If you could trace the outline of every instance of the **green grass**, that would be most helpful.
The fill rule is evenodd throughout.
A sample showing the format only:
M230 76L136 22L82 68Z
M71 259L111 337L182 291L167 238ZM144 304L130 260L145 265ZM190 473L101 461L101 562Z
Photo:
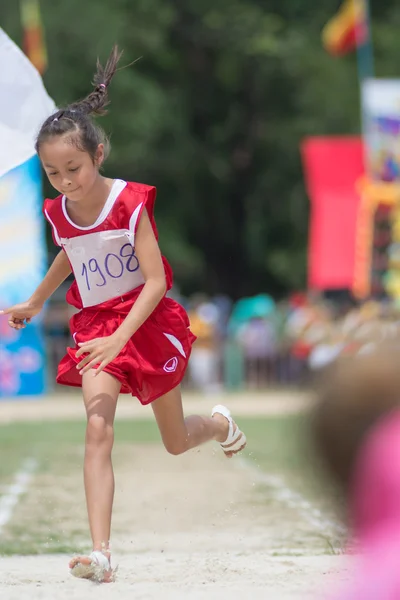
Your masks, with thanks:
M295 416L290 416L286 417L279 417L248 419L240 419L240 427L245 431L248 438L248 455L263 468L269 472L282 470L291 472L294 475L304 464L305 458L303 444L304 421L301 417Z
M319 459L316 455L310 440L309 420L307 415L294 415L296 416L274 417L263 419L240 420L240 424L245 428L248 435L248 450L246 455L249 462L267 472L281 476L288 485L321 508L330 512L340 510L342 506L343 500L332 482L327 478L322 470Z
M56 422L45 422L17 423L0 426L0 455L7 458L0 462L0 485L17 471L25 458L30 457L37 459L42 470L47 468L52 464L60 460L72 448L83 450L85 434L85 421L58 421ZM152 421L122 421L115 424L115 433L117 442L130 443L152 443L160 441L160 437L156 424Z
M283 474L299 491L310 493L310 489L317 480L310 465L312 462L307 437L307 419L301 416L287 416L263 418L240 418L240 424L248 439L248 448L245 454L248 460L269 473ZM75 455L84 449L85 421L56 421L52 422L18 423L0 426L0 454L7 459L0 462L0 486L8 481L18 469L26 457L36 458L42 471L52 470L56 463L64 463L73 448ZM154 420L135 421L124 420L115 422L116 447L120 443L129 444L160 443L160 435ZM317 494L321 491L317 484Z
M62 515L66 502L76 494L83 500L83 487L76 475L81 468L84 447L85 421L58 421L54 422L15 423L0 426L0 454L3 458L0 464L0 487L7 485L26 458L35 458L38 463L38 475L35 488L30 490L26 498L21 499L18 518L13 519L0 540L0 554L70 553L83 550L82 544L87 536L80 525L74 527L69 524L67 536L63 530ZM324 497L330 496L309 467L309 455L307 447L307 421L301 416L266 418L240 418L240 424L248 438L248 449L245 454L246 459L270 474L277 474L291 487L307 497L317 501L323 507ZM119 444L132 445L132 453L135 444L162 443L155 421L118 420L115 426L116 450ZM62 499L54 497L49 500L55 480L65 494ZM261 491L258 501L270 502L268 489Z
M73 449L77 453L84 448L85 421L57 421L55 422L45 422L17 423L0 426L0 454L7 459L0 462L0 485L5 483L18 469L26 457L36 458L42 470L51 470L55 463L64 462L63 458ZM248 438L247 458L269 472L284 473L292 479L301 480L307 463L306 452L304 445L302 418L289 416L273 418L241 418L240 423ZM134 421L124 420L115 423L115 436L116 444L161 443L157 426L153 420Z
M34 488L30 488L26 497L21 498L15 516L7 527L0 539L0 555L21 554L28 555L42 553L71 553L83 551L87 533L78 528L74 531L69 523L68 536L63 529L62 516L55 512L58 500L54 498L52 487L54 481L65 490L66 497L73 503L75 489L83 501L79 503L84 512L83 488L80 475L84 449L85 421L58 421L50 422L15 423L0 426L0 455L4 458L0 463L0 498L2 489L11 483L15 474L21 467L27 458L36 459L38 466ZM118 421L115 426L117 443L129 444L160 443L160 436L154 421ZM79 488L72 488L74 481Z
M248 439L248 448L246 454L248 460L268 473L281 475L298 490L308 495L311 491L310 486L316 484L318 493L320 493L319 477L316 477L313 453L309 441L307 416L292 416L251 419L241 419L240 424L246 432Z

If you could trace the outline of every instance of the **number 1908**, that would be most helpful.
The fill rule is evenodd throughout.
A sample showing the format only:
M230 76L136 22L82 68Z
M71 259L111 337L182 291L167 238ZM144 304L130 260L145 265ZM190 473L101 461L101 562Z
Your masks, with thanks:
M134 248L128 243L120 248L119 256L114 253L108 253L105 258L103 266L99 264L96 258L89 259L88 263L83 263L81 275L85 277L85 281L89 292L91 289L89 278L90 273L98 273L101 279L101 283L96 283L96 287L102 287L107 284L106 275L113 279L119 279L123 274L125 270L132 273L139 269L139 262L134 252ZM127 259L125 261L121 259Z

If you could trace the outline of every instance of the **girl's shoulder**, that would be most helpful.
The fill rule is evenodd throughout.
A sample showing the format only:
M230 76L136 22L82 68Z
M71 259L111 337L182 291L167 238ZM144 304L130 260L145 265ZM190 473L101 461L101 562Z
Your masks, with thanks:
M53 213L51 212L62 210L62 194L61 194L54 198L45 198L43 202L43 206L42 207L43 213L48 214Z
M119 206L123 205L126 212L130 215L137 214L139 217L145 207L151 220L152 220L154 212L154 208L157 192L155 186L134 182L126 182L126 185L119 197Z
M121 202L137 205L141 203L148 204L146 203L152 202L154 203L157 193L155 186L145 184L136 182L127 181L124 189L120 196Z
M115 206L114 214L118 216L118 222L120 227L125 228L136 234L140 220L145 210L146 211L153 229L156 239L158 239L158 234L155 220L154 211L156 196L156 188L150 185L134 182L126 182L126 186L121 193Z
M156 193L156 187L154 186L142 183L130 181L127 181L126 189L133 193L143 194L145 195L151 193Z

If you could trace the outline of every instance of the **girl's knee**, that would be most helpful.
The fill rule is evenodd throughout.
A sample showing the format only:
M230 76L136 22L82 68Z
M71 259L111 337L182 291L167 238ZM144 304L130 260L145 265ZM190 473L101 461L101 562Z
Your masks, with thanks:
M168 453L172 455L177 456L182 454L186 452L188 448L188 440L184 438L173 438L171 439L163 439L164 446Z
M87 423L86 436L86 446L102 446L106 445L112 447L114 439L113 425L107 422L107 420L103 416L96 414L89 416Z

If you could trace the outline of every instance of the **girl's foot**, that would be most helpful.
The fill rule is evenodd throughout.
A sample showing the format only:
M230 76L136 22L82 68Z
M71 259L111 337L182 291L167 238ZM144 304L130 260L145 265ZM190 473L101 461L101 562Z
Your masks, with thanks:
M214 406L212 413L212 417L221 421L224 426L224 430L223 439L218 439L226 457L230 458L243 450L247 444L247 440L245 435L239 428L232 418L229 409L222 405Z
M87 579L102 583L111 583L114 579L114 573L111 567L110 560L110 552L93 551L89 556L77 556L72 559L69 564L70 571L72 575L78 578Z

